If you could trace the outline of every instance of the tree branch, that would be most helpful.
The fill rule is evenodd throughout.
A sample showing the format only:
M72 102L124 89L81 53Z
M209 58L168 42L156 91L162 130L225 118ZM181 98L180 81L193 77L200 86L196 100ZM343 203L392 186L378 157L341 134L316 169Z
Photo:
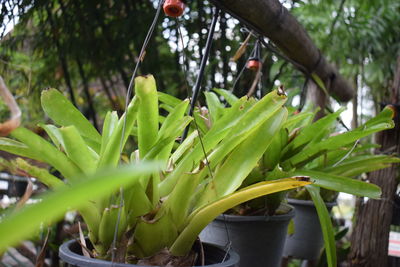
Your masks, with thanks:
M293 15L276 0L210 0L216 5L233 16L237 18L261 35L267 37L290 59L303 67L307 71L306 75L313 73L317 74L324 83L328 90L331 96L339 101L346 102L350 100L354 95L354 91L352 87L326 59L321 55L320 51L315 45L305 30Z

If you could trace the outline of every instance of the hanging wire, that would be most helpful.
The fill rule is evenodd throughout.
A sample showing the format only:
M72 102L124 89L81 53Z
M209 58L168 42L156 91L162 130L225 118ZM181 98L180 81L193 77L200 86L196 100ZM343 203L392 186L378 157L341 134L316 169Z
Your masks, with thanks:
M127 112L128 106L131 98L132 90L134 83L134 79L142 61L143 61L145 52L149 42L154 32L154 30L157 24L158 19L160 15L164 0L159 0L157 10L151 25L149 29L143 44L139 55L138 60L132 74L130 82L128 87L125 104L125 112ZM118 235L118 230L121 218L122 209L124 205L124 194L122 186L120 189L120 199L118 215L116 225L114 231L113 241L111 255L112 253L111 262L114 263L115 259L117 235ZM127 115L124 118L122 131L119 150L120 154L122 153L124 136L125 136Z
M304 82L300 96L300 101L299 106L297 110L299 112L301 112L303 109L305 105L306 101L306 99L308 88L309 77L307 76Z
M256 46L254 46L252 52L251 52L249 57L247 58L245 63L237 76L234 82L231 90L230 90L233 94L234 92L234 91L238 82L243 74L250 59L251 59L251 55L253 55L255 50L256 50Z
M198 96L200 92L201 87L201 83L204 77L204 73L207 62L210 54L212 42L214 36L215 30L216 25L219 18L220 11L219 8L215 7L211 24L209 31L208 37L206 43L204 54L201 60L199 73L198 74L195 85L194 86L192 91L192 95L189 112L189 116L192 116ZM189 127L190 126L186 127L182 136L182 142L186 139L189 129Z
M185 54L185 46L183 36L181 29L181 27L178 17L176 20L177 24L177 28L180 41L181 41L182 49L181 55L182 55L183 62L182 67L183 65L183 70L185 77L185 87L187 92L188 98L190 94L189 89L189 84L187 78L188 77L187 72L186 66L187 62L187 58ZM193 116L192 115L194 124L198 133L199 140L203 153L205 157L206 164L211 178L213 178L213 174L210 166L206 151L204 145L200 130L196 120L195 116ZM184 141L183 136L182 138L182 142Z
M181 43L182 47L182 54L181 54L184 62L182 64L185 77L185 85L188 96L190 95L189 88L189 86L187 78L187 71L186 66L187 62L187 58L185 54L185 46L184 42L183 35L180 28L180 23L178 19L176 19L177 24L177 28ZM199 135L199 141L201 145L205 158L207 167L211 178L213 178L213 174L209 163L207 155L201 135L201 132L198 126L195 116L193 116L193 121L197 131ZM224 224L227 237L228 241L225 247L226 252L221 262L225 262L226 259L231 249L231 244L232 244L229 233L225 218L225 214L221 214L224 218ZM204 57L208 56L205 52L203 57L202 62L205 62ZM218 11L220 10L215 10L215 15L220 12ZM210 28L210 32L214 27L215 29L215 26ZM182 138L182 143L184 139L185 138ZM212 34L211 32L208 34Z

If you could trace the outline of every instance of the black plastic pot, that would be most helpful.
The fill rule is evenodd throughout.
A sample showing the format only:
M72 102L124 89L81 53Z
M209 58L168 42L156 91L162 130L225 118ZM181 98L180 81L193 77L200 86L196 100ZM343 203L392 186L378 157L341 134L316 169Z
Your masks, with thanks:
M81 246L74 240L70 240L62 245L59 250L59 257L66 263L65 267L131 267L138 266L140 265L118 263L114 263L107 261L89 258L82 255L81 250ZM217 246L210 244L203 243L204 252L205 258L205 266L210 267L239 267L239 255L232 250L228 252L228 253L221 248Z
M24 194L28 183L28 179L27 178L9 174L1 171L0 176L0 181L7 183L8 183L7 189L0 189L0 194L3 195L7 195L10 197L22 197Z
M284 256L308 260L317 260L320 256L321 250L323 246L323 236L316 208L311 200L305 200L289 199L288 203L294 207L296 211L296 214L294 220L294 234L287 236L284 252ZM337 204L335 203L325 203L329 211Z
M200 239L204 242L212 243L226 247L230 240L232 249L240 255L240 267L275 267L280 266L284 244L287 232L287 228L290 221L294 216L293 208L290 212L284 215L268 216L249 216L221 215L204 229L200 235Z

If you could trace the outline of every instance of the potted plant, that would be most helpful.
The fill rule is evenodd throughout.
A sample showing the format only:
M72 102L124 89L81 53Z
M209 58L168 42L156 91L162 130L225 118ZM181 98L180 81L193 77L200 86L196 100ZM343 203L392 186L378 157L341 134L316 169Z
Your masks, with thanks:
M350 179L364 172L388 167L391 163L398 162L398 158L387 156L373 156L365 150L371 146L354 147L354 143L361 138L376 132L393 127L392 116L392 110L388 108L361 127L339 135L331 135L331 127L343 110L331 114L316 122L311 121L315 113L307 112L296 114L286 118L281 127L272 138L271 144L263 155L258 164L244 181L243 186L247 186L253 183L277 179L289 175L306 175L316 179L321 186L320 193L316 192L311 186L297 189L299 193L312 191L314 196L313 200L321 205L323 198L329 195L336 196L338 191L359 195L361 187L365 189L371 185L355 180ZM232 246L241 256L241 262L253 266L279 266L286 235L286 229L290 219L290 214L277 216L272 216L284 198L284 194L278 193L252 202L246 202L234 210L235 215L228 215L220 216L205 229L201 236L203 240L223 245L231 242ZM211 93L207 93L208 105L213 104L219 108L210 109L210 112L223 108L222 104L217 101L218 97ZM318 247L318 254L322 244L322 232L317 241L306 245L302 242L302 247ZM237 101L228 91L216 90L233 104ZM323 212L315 213L314 217L319 226L319 216L323 216L326 222L328 213L325 207ZM328 231L332 234L330 223L324 225L326 243L330 242L327 235ZM280 230L276 227L278 218L285 218L286 222ZM261 216L242 216L247 214L258 215L261 210ZM264 225L264 230L256 229L259 225ZM298 228L299 223L295 220L295 227ZM337 185L327 184L334 181ZM314 230L313 237L315 237L315 228L309 228ZM304 221L310 222L308 216ZM335 259L331 257L331 264ZM254 255L262 255L260 258Z
M225 210L259 196L311 184L310 178L296 177L258 183L238 190L243 181L253 169L270 143L270 138L279 128L288 111L283 106L287 97L274 91L259 101L243 98L219 115L221 119L204 132L203 128L208 126L201 119L195 120L198 130L192 128L186 140L178 144L176 140L193 118L185 115L189 100L182 101L156 91L155 81L152 76L135 78L136 95L121 118L114 112L109 112L105 119L101 136L74 106L58 91L51 89L43 92L41 100L44 111L58 125L40 125L48 134L53 144L24 128L18 128L11 133L15 139L0 138L0 148L11 153L46 162L60 172L64 178L64 182L53 176L46 170L31 166L22 159L16 161L16 165L54 190L36 204L4 217L0 225L0 251L24 238L44 223L48 223L61 216L68 209L78 209L88 228L88 245L82 237L79 246L68 243L61 248L61 257L78 266L99 266L107 263L102 260L124 263L184 266L195 264L196 254L191 251L199 233L208 223ZM225 253L207 264L222 262L220 266L235 266L235 256L224 257ZM81 248L95 259L89 259L75 253L70 256L64 254L66 249ZM123 149L131 135L138 142L132 151ZM159 106L169 112L166 117L160 116ZM24 230L18 229L18 235L11 231L23 225ZM158 161L159 169L147 161ZM193 117L201 118L199 109ZM371 188L374 194L379 193L377 188ZM207 248L201 251L216 250ZM135 161L136 165L128 164Z
M305 123L302 128L293 140L292 144L288 144L282 151L282 158L285 164L292 165L291 160L296 163L301 158L299 153L290 152L300 148L308 151L312 151L310 155L316 155L316 151L320 151L319 159L312 156L307 160L303 157L301 164L295 172L305 174L330 177L336 177L339 175L343 177L354 178L364 173L388 167L393 163L399 162L398 158L386 155L372 155L371 150L375 145L367 144L360 145L359 140L376 132L387 129L393 115L393 109L389 106L374 118L357 128L342 134L338 134L332 133L334 129L334 124L342 111L342 109L325 117L318 121ZM295 207L297 212L294 221L294 233L288 235L285 247L284 255L309 260L316 260L319 258L323 242L322 232L316 209L307 190L294 190L289 193L289 203ZM321 196L330 211L335 204L337 196L337 192L329 190L321 190ZM312 134L317 132L320 133L318 135ZM327 150L322 153L322 148ZM330 150L333 146L336 150Z

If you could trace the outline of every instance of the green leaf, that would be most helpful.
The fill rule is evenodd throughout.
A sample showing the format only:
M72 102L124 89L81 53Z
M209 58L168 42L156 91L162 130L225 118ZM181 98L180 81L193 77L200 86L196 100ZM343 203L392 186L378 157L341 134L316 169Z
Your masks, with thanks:
M103 124L102 135L101 149L100 154L103 155L109 141L114 131L118 124L118 117L117 112L113 111L114 112L107 112L105 119Z
M231 92L227 90L214 88L213 90L219 94L219 95L223 96L226 101L227 101L230 106L233 106L239 99Z
M214 219L220 214L233 207L242 203L261 196L277 192L283 191L310 184L312 182L301 179L291 178L258 183L245 188L223 198L209 204L193 212L188 219L187 225L183 231L179 235L170 249L170 250L173 255L180 256L184 255L189 251L200 232Z
M101 136L93 126L77 108L61 93L55 89L50 89L42 91L41 99L42 107L46 114L57 124L61 126L67 126L74 125L77 129L80 134L85 137L96 142L99 146L101 142ZM99 147L93 149L97 152Z
M215 165L220 161L241 142L245 138L249 135L285 104L286 97L277 93L277 91L273 91L257 102L252 99L242 98L219 119L205 135L202 143L198 143L191 153L186 155L170 175L169 175L161 182L160 187L161 196L164 196L171 192L173 187L183 172L187 172L193 165L198 163L204 159L204 153L208 153L212 149L214 149L213 154L209 157L214 159L209 161ZM219 147L216 145L223 140Z
M200 182L202 177L202 173L186 173L182 175L174 189L163 204L161 210L158 214L164 215L168 215L174 223L177 229L181 230L186 218L188 216L192 198L194 193ZM205 169L202 170L204 173Z
M32 150L26 145L25 144L12 139L0 137L0 150L8 152L17 155L33 159L40 161L45 161L42 155L33 150Z
M24 239L28 238L44 224L44 226L62 217L69 209L78 209L84 207L88 201L104 197L109 195L122 186L126 186L136 183L141 175L148 174L155 171L158 165L154 163L142 163L138 165L131 165L116 169L104 170L84 179L77 177L73 180L77 182L46 194L39 203L26 206L19 211L12 214L4 218L0 224L0 253L5 251L8 246L13 246Z
M204 94L206 98L206 101L209 112L209 114L211 118L211 122L212 124L215 123L222 114L224 106L223 106L218 97L215 93L211 92L205 92Z
M170 155L170 152L175 141L179 135L181 135L184 130L189 124L193 120L192 117L186 116L182 118L173 122L165 132L163 138L158 140L151 149L146 155L144 159L147 160L154 159L156 158L162 162L163 162L165 166Z
M53 125L47 125L40 123L37 125L39 126L46 131L47 134L50 138L53 143L53 145L54 143L59 150L60 150L65 147L63 139L59 130L60 129Z
M161 92L157 92L159 101L172 107L174 107L178 105L183 101L171 95Z
M23 159L18 157L15 161L16 166L21 169L28 173L30 176L35 178L50 188L57 188L65 185L63 181L49 173L48 170L31 165Z
M241 185L243 181L248 175L257 165L262 156L271 143L274 137L279 131L287 116L287 111L284 107L280 110L264 123L260 126L240 144L236 147L214 174L212 179L206 189L200 205L222 197L232 193Z
M167 162L169 157L176 137L177 137L181 134L175 130L181 128L182 123L182 119L184 116L188 106L190 100L185 100L176 106L172 112L170 112L166 119L162 124L157 137L157 142L162 141L160 140L171 139L172 136L172 140L166 144L158 157L158 159L162 161ZM185 128L188 124L184 123ZM190 119L189 123L192 120Z
M123 116L119 119L117 127L114 129L111 135L108 139L105 149L101 153L98 164L98 168L106 166L117 166L120 156L121 151L120 150L125 145L134 125L134 123L137 117L138 106L138 102L136 97L134 97L128 106L128 107ZM124 138L121 137L124 130ZM126 121L124 120L126 115Z
M138 99L138 113L137 117L138 133L138 138L139 154L141 159L151 150L152 146L156 143L159 126L158 101L158 97L157 93L156 84L153 75L147 76L140 76L135 79L135 92Z
M400 163L400 158L385 156L387 155L364 155L360 156L352 157L347 160L345 160L341 163L336 166L332 166L325 168L319 171L340 175L348 177L352 177L357 176L363 173L374 171L385 168L390 167L392 163Z
M346 177L331 174L326 172L322 172L313 170L297 170L289 174L291 175L304 176L309 176L313 180L315 180L315 185L328 189L340 192L351 194L358 196L362 196L377 199L381 196L381 189L374 184L368 183L358 180Z
M346 109L342 108L337 111L328 115L313 123L303 128L295 139L286 146L282 152L283 158L286 159L288 155L292 156L296 153L301 149L306 149L306 144L311 142L318 138L316 141L320 141L323 136L318 134L323 132L333 126L333 124L340 115L340 114Z
M69 179L82 172L65 154L60 151L54 146L41 137L30 131L24 128L17 128L12 132L12 136L16 138L22 142L29 147L30 151L33 151L33 155L40 155L39 158L43 161L49 164L61 172L61 173L65 178Z
M367 128L362 129L358 129L333 136L307 147L307 149L300 150L300 152L284 162L283 161L283 166L287 165L299 167L303 166L314 159L326 152L334 150L355 142L357 140L370 135L373 133L393 128L395 126L391 120L390 122L383 122L378 124L372 125Z
M64 141L65 151L69 158L80 168L82 172L88 174L92 173L96 170L97 160L92 154L81 136L75 126L67 126L69 127L64 127L59 130L61 134Z
M193 131L192 133L188 135L184 142L179 145L179 146L171 156L170 159L172 164L176 164L186 152L188 152L190 148L192 148L196 140L197 138L198 140L198 131Z
M336 250L336 246L333 228L330 215L322 198L320 195L318 187L312 185L306 186L306 187L311 196L317 211L322 231L324 240L326 254L328 265L330 267L336 267L337 265Z

